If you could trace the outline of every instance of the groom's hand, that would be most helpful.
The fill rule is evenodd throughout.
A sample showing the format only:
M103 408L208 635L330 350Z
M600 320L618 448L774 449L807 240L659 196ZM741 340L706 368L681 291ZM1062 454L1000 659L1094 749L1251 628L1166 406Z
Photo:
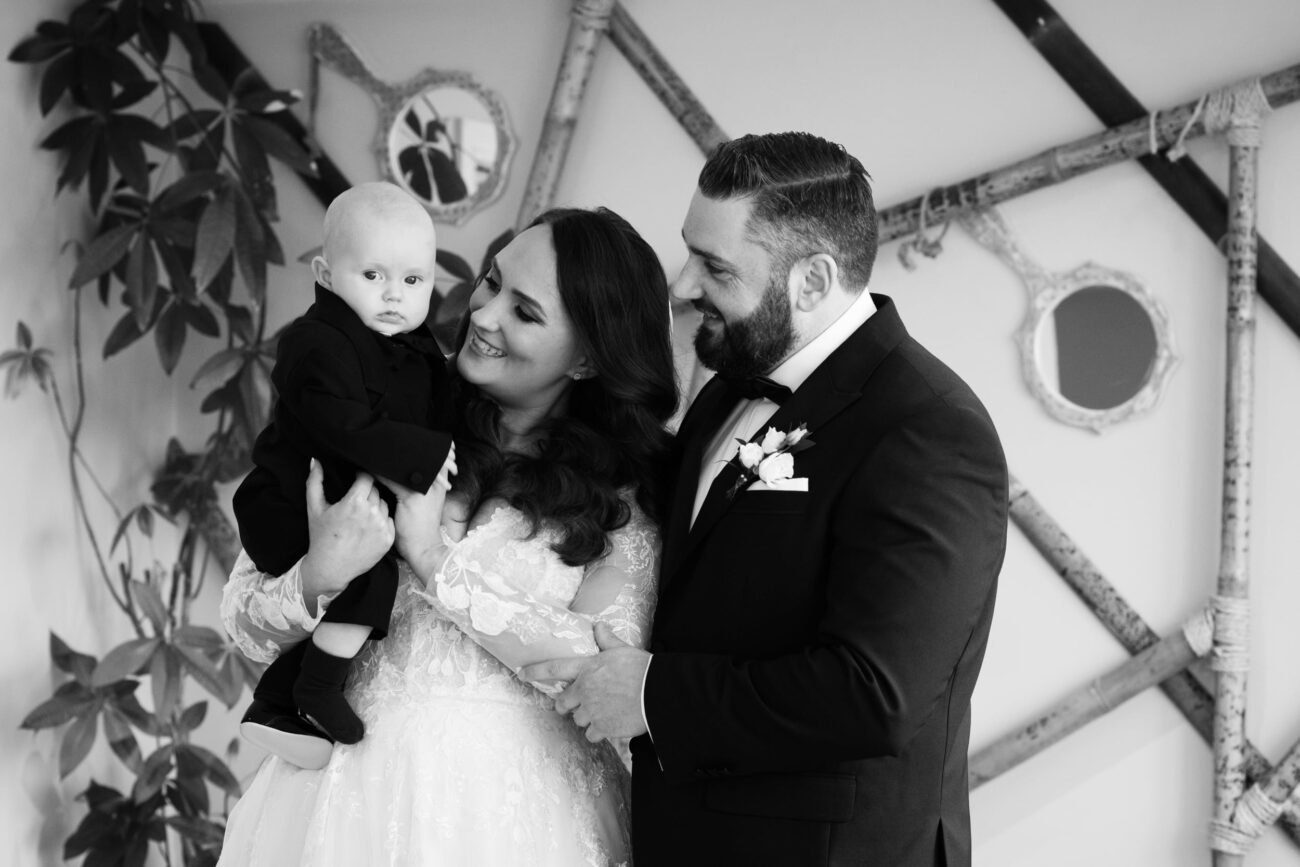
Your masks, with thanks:
M528 682L564 681L570 684L556 699L556 710L561 713L571 713L575 723L585 730L586 738L593 743L605 739L636 736L647 731L641 710L641 688L651 654L620 641L607 624L598 621L595 625L595 639L601 652L593 657L552 660L527 666L520 671L521 679Z

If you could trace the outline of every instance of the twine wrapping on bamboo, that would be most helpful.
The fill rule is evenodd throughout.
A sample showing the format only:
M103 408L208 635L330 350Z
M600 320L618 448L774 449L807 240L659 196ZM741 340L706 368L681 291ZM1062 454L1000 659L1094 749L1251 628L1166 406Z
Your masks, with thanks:
M969 766L969 785L973 789L1011 769L1143 691L1181 671L1198 656L1210 649L1211 617L1208 609L1199 612L1178 630L1110 672L1095 679L1020 729L1002 738L971 756Z
M1276 822L1282 813L1285 804L1275 802L1266 795L1259 784L1255 784L1245 791L1237 803L1231 822L1211 821L1211 845L1215 850L1236 856L1244 855L1267 828Z
M1192 101L1102 132L1040 153L1012 164L884 209L880 213L879 240L882 244L917 232L922 202L927 200L927 218L935 225L964 210L986 207L1077 176L1149 153L1151 132L1154 128L1158 147L1174 144L1187 126L1184 141L1206 134L1204 117L1189 125L1188 121L1196 111L1198 99ZM1300 63L1261 77L1258 90L1274 110L1300 99Z
M614 0L575 0L566 43L538 145L516 222L516 230L521 229L551 205L563 170L597 49L608 26Z
M1226 120L1230 151L1227 332L1221 549L1216 601L1214 749L1214 808L1210 824L1210 839L1215 867L1239 865L1252 838L1233 822L1246 790L1245 725L1247 670L1244 658L1248 629L1249 570L1256 274L1255 237L1260 112L1258 87L1243 86L1208 101L1205 114L1219 124Z
M1214 645L1210 663L1212 670L1220 672L1249 672L1249 616L1250 612L1248 600L1215 595L1210 598L1213 611L1213 639Z
M1136 654L1157 641L1159 637L1127 603L1023 484L1013 475L1010 480L1009 503L1011 520L1105 627L1132 653ZM1162 682L1160 688L1207 743L1212 742L1212 705L1206 673L1200 665L1192 664L1185 671ZM1246 740L1246 773L1254 780L1264 779L1276 770L1266 757ZM1293 842L1300 845L1300 798L1290 802L1278 824Z
M914 235L900 243L898 250L898 256L901 264L909 271L915 270L916 264L913 259L913 253L919 253L929 258L936 258L942 251L942 241L948 230L951 221L946 219L941 222L939 230L935 235L928 234L929 223L928 216L928 203L930 196L921 196L918 228Z

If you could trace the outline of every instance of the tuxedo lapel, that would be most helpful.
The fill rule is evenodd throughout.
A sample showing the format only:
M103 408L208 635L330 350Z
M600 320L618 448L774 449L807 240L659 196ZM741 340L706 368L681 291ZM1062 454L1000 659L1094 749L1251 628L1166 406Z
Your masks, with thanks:
M683 448L664 539L661 584L667 581L675 570L681 549L689 530L705 449L720 426L740 400L720 379L715 377L704 385L684 418L677 435Z
M827 358L755 434L750 441L760 440L769 427L786 432L805 424L815 444L818 430L861 396L864 385L879 364L908 335L892 302L885 296L875 296L877 311ZM689 487L693 499L698 482L700 452L704 444L696 442L695 459L683 464L670 529L686 536L673 539L671 549L666 545L665 568L661 580L666 581L727 511L735 498L728 495L741 473L734 465L728 464L713 482L693 524L689 521L693 500L687 498L682 515L681 489ZM694 439L706 441L725 417L724 413L710 427L707 434Z

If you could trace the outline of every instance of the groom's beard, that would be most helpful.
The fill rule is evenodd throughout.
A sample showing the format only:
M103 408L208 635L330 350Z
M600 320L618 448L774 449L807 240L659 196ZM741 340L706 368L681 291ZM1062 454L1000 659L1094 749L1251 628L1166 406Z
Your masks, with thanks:
M745 318L728 324L719 318L719 329L715 331L702 324L695 334L694 347L702 364L722 375L741 378L766 374L788 355L796 340L791 308L786 294L786 279L773 274L758 307ZM712 307L701 299L694 302L698 310Z

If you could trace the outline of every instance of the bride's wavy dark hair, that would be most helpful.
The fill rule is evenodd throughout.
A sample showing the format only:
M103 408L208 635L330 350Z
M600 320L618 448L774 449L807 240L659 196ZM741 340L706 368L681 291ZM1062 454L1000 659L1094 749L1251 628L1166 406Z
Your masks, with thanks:
M620 488L635 487L638 504L656 522L663 516L671 438L665 426L677 406L678 393L672 355L668 290L664 271L654 251L626 220L604 207L591 210L560 208L541 213L529 226L548 225L555 253L559 294L592 374L570 386L567 414L546 421L536 455L505 454L500 447L500 407L452 367L458 409L455 436L458 470L454 487L467 496L473 510L493 495L502 497L532 522L534 534L544 521L561 533L553 548L566 565L586 565L607 553L607 534L627 524L632 512L620 496ZM470 323L467 311L455 343L458 353L464 345Z

